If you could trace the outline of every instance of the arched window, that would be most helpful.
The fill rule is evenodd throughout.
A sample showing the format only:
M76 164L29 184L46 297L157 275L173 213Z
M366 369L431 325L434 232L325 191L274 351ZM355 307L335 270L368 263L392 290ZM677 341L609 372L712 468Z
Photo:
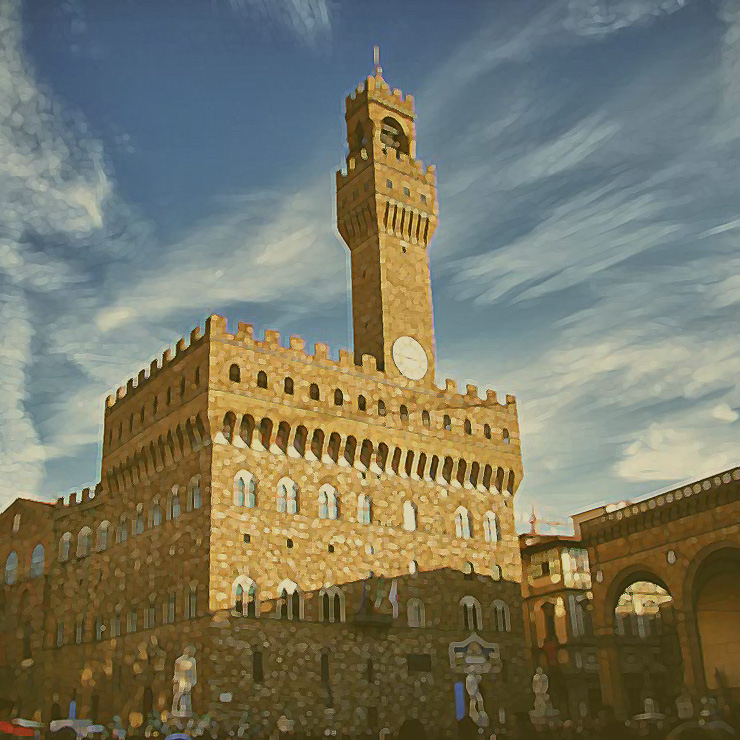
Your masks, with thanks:
M284 580L278 587L278 592L280 596L277 602L277 617L295 621L304 619L304 605L303 594L299 587L293 582L289 580Z
M318 385L314 383L310 387L309 392L309 396L311 400L320 401L320 395Z
M502 600L495 600L492 605L493 609L493 629L498 632L510 632L511 630L510 613L508 605Z
M449 415L445 414L443 418L443 426L445 430L450 431L451 429L451 419Z
M143 533L144 529L144 519L143 504L137 504L136 513L136 518L134 524L135 529L134 534L138 535Z
M471 596L464 596L460 603L462 610L464 629L473 631L482 629L482 612L480 604L477 599Z
M162 514L161 507L158 500L156 498L152 503L149 512L150 523L149 527L156 527L161 525L162 521Z
M420 628L425 626L425 612L423 602L416 598L408 599L407 606L407 622L409 627L416 628Z
M60 562L65 562L69 559L71 538L72 536L70 532L65 532L61 538L59 544L59 548L58 557Z
M202 505L202 501L200 480L200 476L194 476L190 481L188 485L188 497L187 495L188 510L194 510L200 508Z
M337 388L334 392L334 404L338 406L342 406L343 404L343 394L341 390Z
M125 515L121 515L118 526L116 534L116 538L118 543L126 542L127 538L128 532L127 524L127 520Z
M401 125L394 118L387 116L382 120L380 130L380 139L383 146L389 148L399 154L409 155L409 143Z
M358 521L363 524L370 524L372 520L371 501L369 494L359 494L358 499Z
M507 444L507 446L510 442L510 435L508 429L504 428L502 431L502 438L503 444Z
M423 412L422 410L422 422L424 427L426 428L430 428L430 416L428 411L424 410Z
M328 622L332 623L345 621L345 599L343 591L337 586L323 587L319 593L319 597L320 621Z
M284 392L289 395L294 395L294 382L292 378L286 377L284 381Z
M456 537L461 538L471 538L470 517L469 512L463 507L459 507L455 514L455 527Z
M107 549L110 524L108 521L102 521L97 528L96 541L96 548L99 553Z
M277 491L277 511L283 513L296 514L298 511L298 488L296 483L289 478L284 478L279 481Z
M378 415L384 417L385 417L387 412L385 403L383 400L379 400L378 403Z
M12 529L12 533L14 534L18 532L20 527L21 519L21 515L19 514L15 514L13 520Z
M472 427L471 423L469 419L465 419L464 426L464 432L469 435L472 434Z
M328 519L328 490L331 489L331 486L325 485L320 488L319 494L319 518L324 519Z
M240 382L240 367L236 364L231 364L229 371L229 380L233 382Z
M44 573L45 561L45 551L44 546L39 542L34 548L32 552L29 576L33 578L41 577Z
M7 557L5 565L5 583L12 586L17 580L18 572L18 557L16 552L12 551Z
M134 633L137 631L138 621L138 617L137 612L134 608L128 612L127 617L127 633Z
M267 374L263 371L259 371L257 377L257 386L263 389L267 389Z
M179 489L175 486L172 492L172 519L175 519L179 517L181 513L181 506L179 494Z
M358 410L362 411L366 411L366 399L363 395L359 395L361 396L358 396Z
M406 501L403 506L403 521L404 529L408 531L415 531L417 528L417 507L412 501Z
M90 555L91 547L91 538L92 532L90 527L85 526L79 532L77 540L77 552L76 550L77 557L85 557Z
M485 513L483 525L485 541L494 543L499 542L501 538L499 521L498 516L494 513L489 511Z
M256 488L252 474L246 471L239 471L236 475L234 481L234 504L239 507L244 507L253 508L256 504L256 499L255 490Z
M102 640L103 636L103 621L102 617L98 616L95 620L94 630L95 640L98 641Z
M409 414L407 406L401 404L400 409L400 419L403 423L407 423L409 420Z
M232 603L236 612L245 616L252 617L257 617L259 612L257 606L257 588L255 583L249 578L245 576L239 576L232 585Z
M489 424L484 424L484 437L487 439L491 439L491 428Z

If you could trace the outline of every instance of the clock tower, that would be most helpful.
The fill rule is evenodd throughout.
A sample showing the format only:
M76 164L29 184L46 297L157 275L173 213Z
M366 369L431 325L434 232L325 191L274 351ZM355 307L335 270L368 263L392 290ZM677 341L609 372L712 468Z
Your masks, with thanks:
M337 227L351 253L352 303L355 362L359 364L364 354L375 356L378 365L388 376L430 384L434 382L435 351L428 247L437 223L436 186L434 167L424 167L415 157L414 101L412 97L388 86L377 63L377 46L375 72L346 99L346 119L349 150L346 172L337 172Z

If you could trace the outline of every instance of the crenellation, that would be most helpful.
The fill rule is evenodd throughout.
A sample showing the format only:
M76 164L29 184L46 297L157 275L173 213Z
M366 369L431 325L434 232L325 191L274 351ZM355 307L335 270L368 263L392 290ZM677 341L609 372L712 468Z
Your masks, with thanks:
M145 369L141 369L137 375L136 386L138 388L140 388L148 378L147 373Z
M182 338L177 341L176 346L176 356L180 356L185 350L187 346L185 338Z
M346 369L355 369L356 367L354 361L354 353L347 349L339 349L338 362L339 367Z
M203 337L202 331L200 325L198 325L191 331L190 336L190 345L194 344Z
M444 393L450 395L457 395L458 393L457 387L457 383L454 379L446 378L445 383Z
M478 387L473 384L466 384L466 398L471 399L480 399L480 396L478 394Z
M313 358L316 360L325 361L329 361L329 346L325 343L315 343L314 348Z
M486 392L486 400L485 398L487 404L498 404L497 394L495 390L489 389Z
M289 342L289 348L294 351L305 355L305 340L301 337L297 335L291 335Z

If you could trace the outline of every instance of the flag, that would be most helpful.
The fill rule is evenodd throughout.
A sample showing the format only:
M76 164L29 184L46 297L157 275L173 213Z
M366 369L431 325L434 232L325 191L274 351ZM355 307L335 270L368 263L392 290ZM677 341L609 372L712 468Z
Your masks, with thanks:
M389 596L389 600L392 605L393 609L393 617L397 618L399 614L397 586L397 580L394 578L391 585Z
M377 609L381 606L383 598L383 586L384 580L382 575L379 580L378 588L374 604L374 608Z

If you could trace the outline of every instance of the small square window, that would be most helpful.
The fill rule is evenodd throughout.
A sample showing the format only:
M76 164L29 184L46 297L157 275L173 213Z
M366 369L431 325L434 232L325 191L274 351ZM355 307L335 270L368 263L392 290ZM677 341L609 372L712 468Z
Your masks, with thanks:
M387 180L386 182L386 186L389 188L392 188L393 186L393 184L391 180Z
M328 552L330 553L334 553L334 545L330 544L328 547Z
M244 532L243 539L245 543L250 543L251 538L250 535L251 534L245 533Z
M404 187L403 190L404 195L406 196L410 196L410 190L408 187Z
M421 197L421 202L425 204L427 201L426 195L422 194Z
M288 548L293 548L293 540L291 539L287 539L287 543L286 543Z

